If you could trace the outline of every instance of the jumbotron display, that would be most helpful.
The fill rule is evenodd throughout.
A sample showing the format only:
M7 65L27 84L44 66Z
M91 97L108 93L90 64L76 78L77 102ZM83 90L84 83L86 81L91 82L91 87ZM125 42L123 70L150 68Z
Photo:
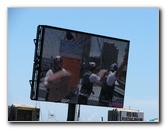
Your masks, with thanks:
M34 39L35 45L34 62L33 69L32 80L30 80L31 88L31 93L30 97L33 100L62 103L68 103L88 105L99 106L112 107L123 108L125 92L126 84L127 66L129 49L129 45L130 41L122 39L114 38L106 36L99 35L82 32L61 28L43 25L38 25L37 30L36 39Z

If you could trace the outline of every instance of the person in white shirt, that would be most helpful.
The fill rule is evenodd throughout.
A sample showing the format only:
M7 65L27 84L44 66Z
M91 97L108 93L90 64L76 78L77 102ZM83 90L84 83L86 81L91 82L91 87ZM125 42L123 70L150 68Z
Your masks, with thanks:
M128 56L128 52L126 52L124 58L123 62L122 63L119 67L119 69L116 63L114 63L112 64L109 72L108 72L103 80L102 85L101 91L99 97L99 105L106 106L108 106L110 101L111 102L112 102L115 85L115 82L123 70L123 69L127 62L128 57L126 56Z
M63 68L62 67L62 61L63 63L62 57L58 55L57 57L56 55L56 57L52 59L52 67L48 70L44 79L44 83L47 90L46 99L47 102L48 100L48 99L50 92L50 87L51 85L49 83L49 78L57 73L61 71L67 71ZM62 76L62 73L61 73L57 76Z

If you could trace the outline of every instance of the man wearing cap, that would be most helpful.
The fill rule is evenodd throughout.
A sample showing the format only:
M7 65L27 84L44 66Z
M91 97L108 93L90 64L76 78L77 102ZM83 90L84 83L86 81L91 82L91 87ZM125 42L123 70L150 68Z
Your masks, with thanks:
M87 104L88 100L88 99L92 92L94 95L93 89L93 85L94 83L99 84L101 84L101 78L95 74L96 68L96 63L94 62L89 62L89 64L88 69L90 70L83 75L82 85L80 91L80 93L78 99L78 103L81 104Z
M61 56L56 56L56 57L52 59L52 67L47 71L45 79L45 86L47 90L46 101L56 101L58 102L62 100L60 99L62 99L69 94L69 88L68 84L71 78L71 73L70 73L63 68L62 67L62 61L63 61Z

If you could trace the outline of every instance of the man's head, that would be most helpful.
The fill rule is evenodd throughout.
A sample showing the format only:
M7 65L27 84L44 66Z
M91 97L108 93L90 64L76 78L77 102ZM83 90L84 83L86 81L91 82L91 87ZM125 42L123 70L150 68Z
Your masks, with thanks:
M53 57L53 67L62 67L62 61L63 63L62 57L58 55L58 57L57 55L54 59Z
M114 63L111 65L111 69L110 70L114 72L115 71L119 68L118 67L116 63Z
M89 69L91 72L95 72L96 68L96 63L94 62L89 62Z

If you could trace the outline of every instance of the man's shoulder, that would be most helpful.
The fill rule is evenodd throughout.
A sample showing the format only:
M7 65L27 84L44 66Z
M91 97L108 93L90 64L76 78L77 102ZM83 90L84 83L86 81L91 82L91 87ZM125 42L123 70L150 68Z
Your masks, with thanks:
M53 71L54 70L50 69L46 72L49 73L53 73Z
M62 68L62 71L66 71L66 69Z
M92 72L90 76L97 76L97 75L93 73Z
M117 72L116 71L112 72L113 71L109 71L108 75L113 75Z

